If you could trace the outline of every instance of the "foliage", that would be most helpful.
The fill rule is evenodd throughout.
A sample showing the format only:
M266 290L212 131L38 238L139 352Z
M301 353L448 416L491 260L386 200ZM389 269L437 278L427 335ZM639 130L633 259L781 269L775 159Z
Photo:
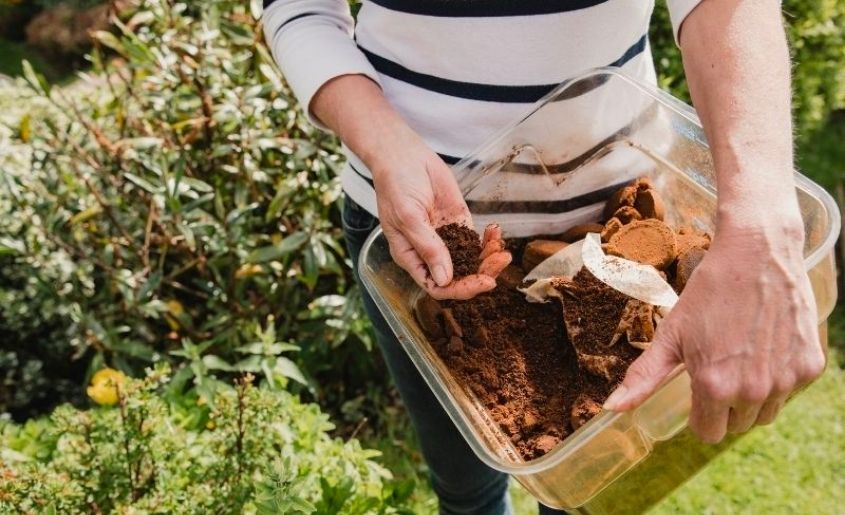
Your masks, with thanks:
M167 361L176 365L176 386L191 381L209 397L218 384L210 375L228 377L243 372L261 374L272 386L283 387L291 379L314 392L321 373L349 360L346 372L366 379L373 368L365 351L371 344L367 325L358 312L339 231L337 167L341 161L336 140L309 127L297 112L257 29L260 6L231 0L216 0L195 6L158 0L139 0L113 32L97 32L91 70L73 90L53 88L29 67L24 68L30 92L19 94L41 107L4 116L8 128L0 142L0 164L6 172L0 195L0 299L0 332L11 337L0 344L0 350L20 356L37 346L39 355L75 357L93 370L105 364L135 374L152 362Z
M0 427L0 511L16 513L291 513L352 514L401 512L409 489L391 480L389 472L372 460L379 453L361 448L357 441L343 442L326 435L332 426L315 405L302 404L290 394L252 386L248 376L220 392L211 403L200 397L168 397L163 393L169 380L166 365L150 372L144 380L127 380L119 391L119 405L80 411L68 406L59 407L51 417L19 426Z
M805 139L821 128L832 111L845 109L845 33L842 29L845 24L845 3L840 0L786 0L782 4L794 62L793 83L796 130L799 139ZM675 45L667 11L664 6L657 6L650 36L661 86L670 90L673 94L688 100L689 94L683 76L683 67L679 51Z

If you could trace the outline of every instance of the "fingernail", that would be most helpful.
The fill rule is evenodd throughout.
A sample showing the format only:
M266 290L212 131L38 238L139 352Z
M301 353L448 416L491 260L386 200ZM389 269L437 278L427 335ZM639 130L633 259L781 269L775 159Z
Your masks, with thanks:
M628 390L624 385L620 385L606 400L603 405L603 409L612 411L616 409L617 407L627 394Z
M438 286L445 287L448 283L448 277L446 269L443 265L435 265L432 271L432 276L434 280Z

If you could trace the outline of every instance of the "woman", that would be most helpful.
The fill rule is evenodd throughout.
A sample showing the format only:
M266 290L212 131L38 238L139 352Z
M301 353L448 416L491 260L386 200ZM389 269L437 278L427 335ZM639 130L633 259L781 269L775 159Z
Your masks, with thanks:
M656 82L647 36L653 0L364 0L355 30L346 0L265 0L264 29L275 58L304 109L316 126L333 131L342 139L349 162L341 176L346 198L343 215L344 233L354 263L366 237L380 222L395 261L435 298L466 298L495 287L495 270L453 282L449 255L434 229L439 224L470 218L449 166L561 82L595 66L618 66L641 81ZM789 394L820 374L825 364L817 333L815 304L802 261L803 227L792 181L792 151L788 53L777 0L667 0L677 41L682 49L688 81L714 156L719 192L717 231L710 251L688 284L681 302L663 323L651 347L631 367L622 386L607 401L605 409L628 410L640 404L678 364L684 363L692 377L693 403L690 426L704 441L717 442L728 432L744 432L756 424L771 423ZM367 293L364 305L376 329L382 351L418 433L442 513L508 513L507 478L483 465L467 446L400 347Z

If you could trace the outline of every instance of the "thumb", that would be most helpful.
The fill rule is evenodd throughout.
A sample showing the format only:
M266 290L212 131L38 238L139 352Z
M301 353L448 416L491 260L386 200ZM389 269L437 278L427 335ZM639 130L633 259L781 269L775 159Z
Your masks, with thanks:
M649 349L645 351L631 364L621 385L608 397L603 406L605 410L620 411L625 411L638 407L653 393L662 382L681 362L679 348L680 341L670 327L664 326L663 331L658 331Z

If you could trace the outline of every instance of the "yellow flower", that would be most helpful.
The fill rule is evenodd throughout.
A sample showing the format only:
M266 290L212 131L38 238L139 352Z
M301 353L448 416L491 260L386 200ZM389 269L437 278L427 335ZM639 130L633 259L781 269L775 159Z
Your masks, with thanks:
M240 279L250 277L259 274L263 272L263 267L258 264L244 264L235 272L235 278Z
M177 331L180 327L178 319L184 312L184 307L178 300L172 299L166 303L167 311L165 314L165 318L168 324L173 331Z
M125 375L121 372L117 370L109 368L105 368L96 372L92 377L91 384L87 389L88 396L98 404L109 406L117 404L119 399L118 390L124 383L125 379Z

